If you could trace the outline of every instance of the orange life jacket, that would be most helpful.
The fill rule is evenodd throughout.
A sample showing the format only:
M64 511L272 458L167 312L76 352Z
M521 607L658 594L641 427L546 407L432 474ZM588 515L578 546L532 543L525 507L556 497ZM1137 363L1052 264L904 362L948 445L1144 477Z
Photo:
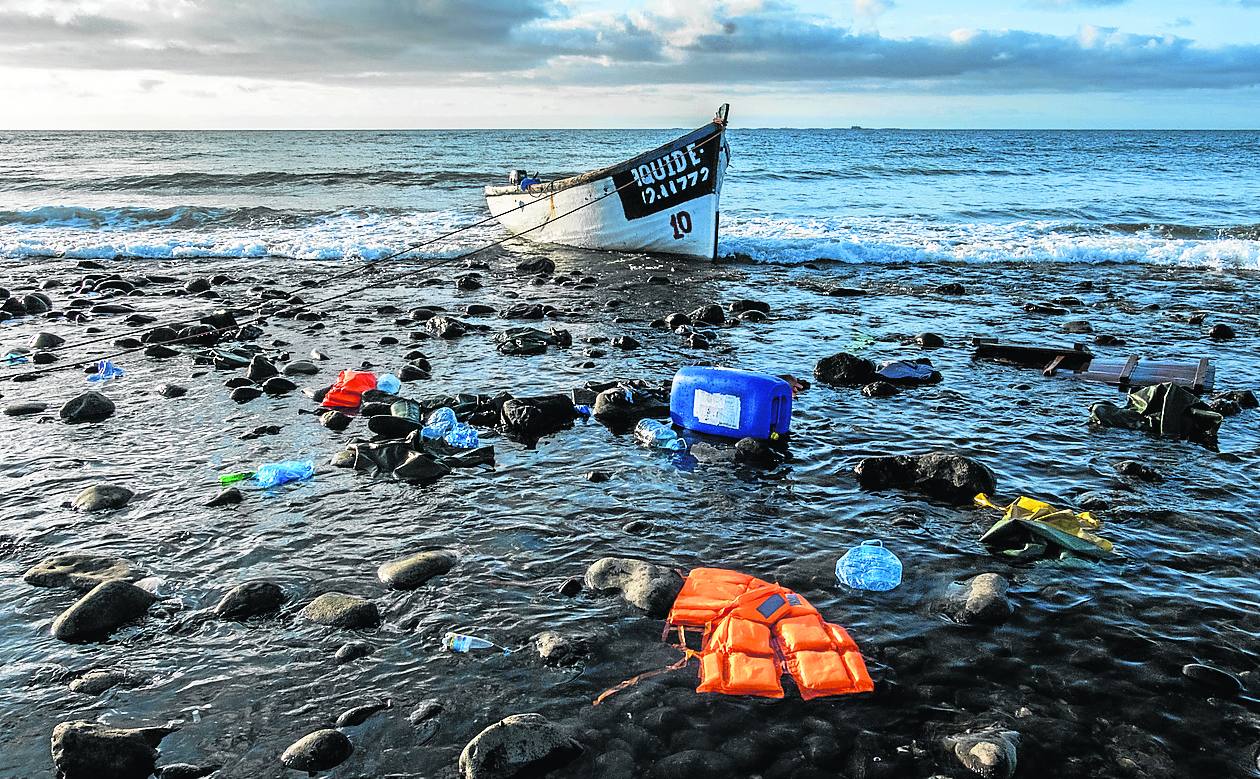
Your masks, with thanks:
M323 408L344 409L358 409L362 402L362 393L376 388L376 376L371 372L346 369L339 372L336 382L332 386L326 394L321 404Z
M843 628L824 621L817 610L798 594L786 588L734 571L712 568L698 568L691 571L667 618L669 624L680 628L704 626L704 636L700 653L700 683L696 691L776 698L785 697L780 678L785 669L793 677L803 699L870 691L874 687L857 646Z

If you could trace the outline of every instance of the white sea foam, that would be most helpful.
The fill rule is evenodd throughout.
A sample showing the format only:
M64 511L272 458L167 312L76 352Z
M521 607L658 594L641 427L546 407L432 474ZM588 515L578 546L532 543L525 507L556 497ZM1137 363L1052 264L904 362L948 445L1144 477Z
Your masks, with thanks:
M1260 240L1240 238L1208 239L1169 239L1151 232L1118 232L1099 227L1083 230L1077 225L1046 222L927 224L906 220L775 219L771 218L727 219L725 213L719 249L724 254L743 254L755 260L789 264L825 260L856 263L947 262L991 263L996 262L1142 263L1206 267L1260 268Z
M58 256L80 259L287 258L329 260L373 260L483 218L485 214L472 207L433 212L386 209L350 209L327 213L250 208L172 207L164 208L48 206L0 213L0 257L13 259ZM1203 267L1260 268L1260 241L1252 238L1167 238L1156 231L1114 230L1101 226L1045 221L951 223L907 219L775 218L723 213L720 253L745 255L758 261L788 264L822 260L856 263L941 262L991 263L996 262L1147 263ZM426 255L451 255L504 237L500 228L490 223L424 248Z

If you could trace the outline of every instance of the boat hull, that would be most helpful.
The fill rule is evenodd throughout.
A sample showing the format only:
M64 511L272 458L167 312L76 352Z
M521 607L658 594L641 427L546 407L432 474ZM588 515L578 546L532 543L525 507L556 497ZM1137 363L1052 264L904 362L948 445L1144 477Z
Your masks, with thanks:
M724 136L724 127L714 123L621 164L568 179L534 185L524 190L514 187L486 187L486 197L491 214L510 232L526 240L590 249L673 254L705 258L715 257L721 185L729 155Z

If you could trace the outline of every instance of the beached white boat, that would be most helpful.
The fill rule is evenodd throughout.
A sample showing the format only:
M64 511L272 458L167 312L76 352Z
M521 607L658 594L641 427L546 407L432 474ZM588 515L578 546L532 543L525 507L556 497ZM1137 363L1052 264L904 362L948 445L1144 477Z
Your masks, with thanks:
M716 256L721 186L730 151L725 138L728 106L724 104L710 123L656 149L617 164L569 178L545 182L526 177L523 171L513 171L508 186L486 186L486 198L491 213L508 231L527 240L592 249L666 253L708 258Z

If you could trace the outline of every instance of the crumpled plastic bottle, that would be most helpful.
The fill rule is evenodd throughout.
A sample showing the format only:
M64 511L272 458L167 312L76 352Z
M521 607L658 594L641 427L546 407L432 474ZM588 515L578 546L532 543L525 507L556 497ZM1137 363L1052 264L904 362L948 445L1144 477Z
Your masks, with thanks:
M643 419L635 426L634 435L636 440L650 447L678 452L687 450L687 444L670 425L649 419Z
M486 639L471 635L452 632L447 632L443 638L443 646L450 651L458 653L468 653L472 651L498 648L502 650L505 655L510 654L512 650L498 645Z
M887 591L896 588L901 582L903 568L902 564L895 554L884 548L881 540L867 540L860 545L850 549L836 564L836 576L842 583L852 588L876 591Z
M291 482L308 480L313 477L315 468L314 461L281 461L283 462L261 464L254 472L254 479L257 484L263 487L272 487Z
M120 378L125 376L125 371L113 363L108 359L98 360L96 372L87 376L88 382L104 382L116 378Z
M430 414L422 431L422 435L427 438L443 438L458 422L454 410L448 407L443 407L437 409Z

